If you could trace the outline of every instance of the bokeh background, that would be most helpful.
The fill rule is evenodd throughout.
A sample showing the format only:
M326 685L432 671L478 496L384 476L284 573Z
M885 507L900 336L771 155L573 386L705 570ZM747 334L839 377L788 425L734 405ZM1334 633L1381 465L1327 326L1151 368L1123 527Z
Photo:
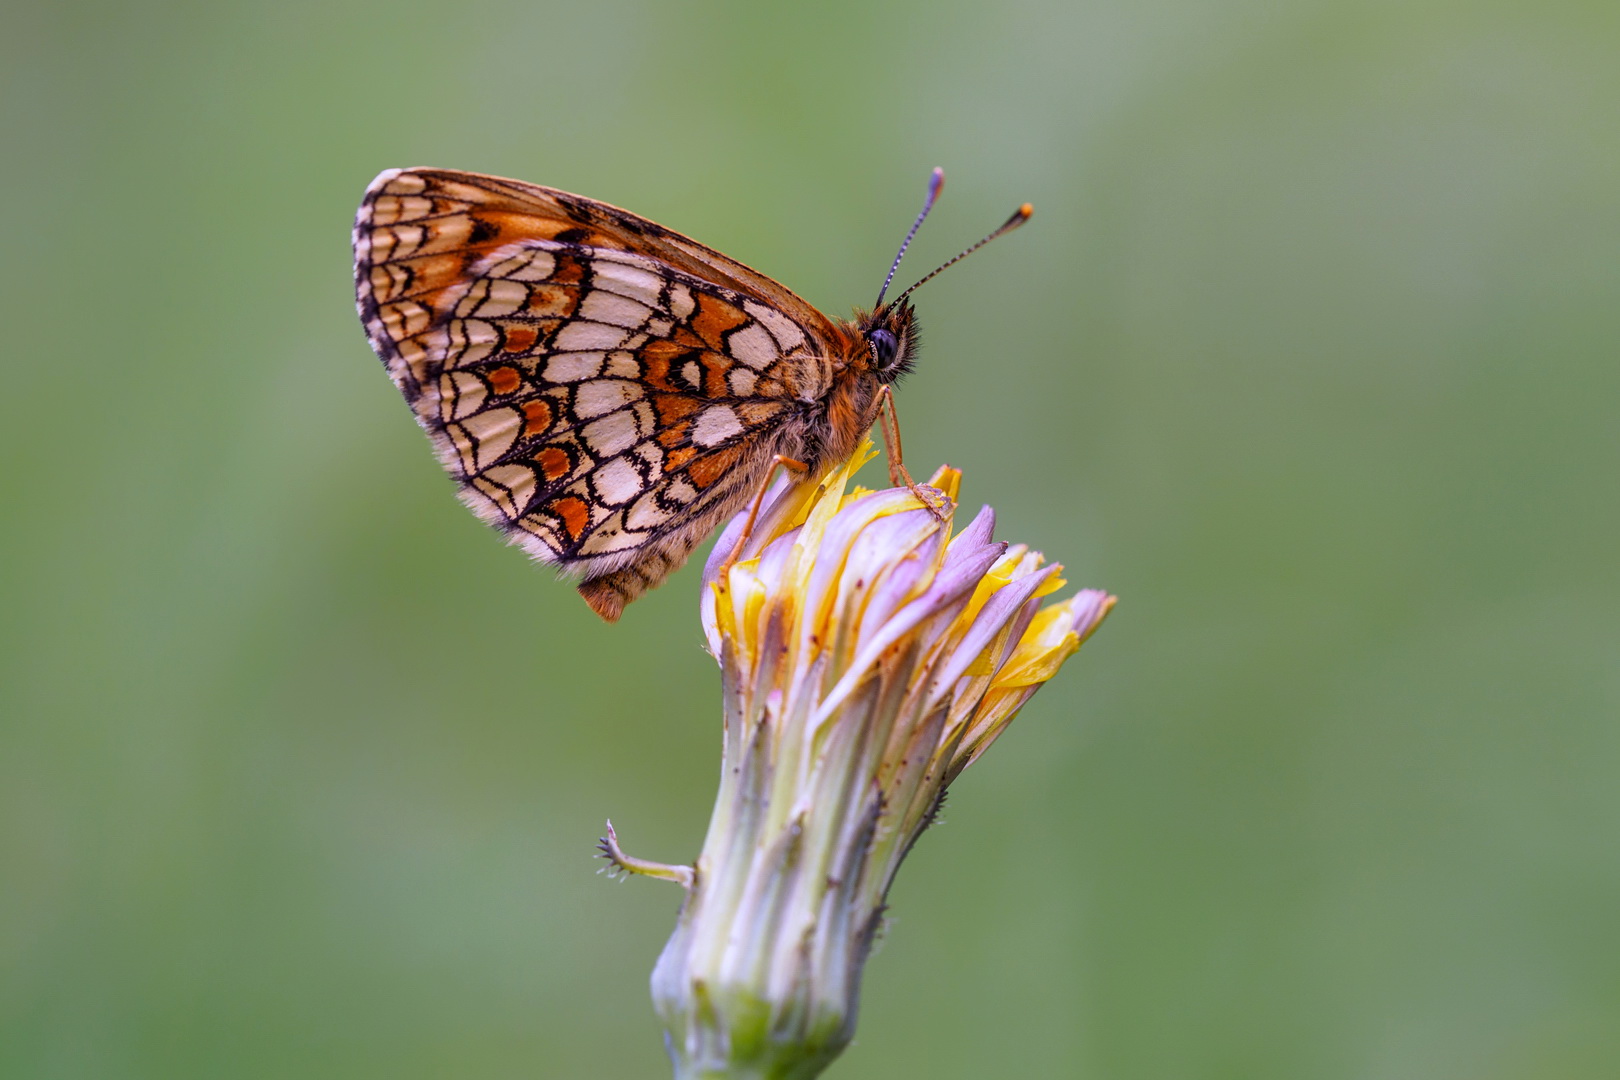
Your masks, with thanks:
M920 294L928 349L900 396L910 461L964 466L967 498L996 504L1005 536L1030 541L1123 600L1109 623L963 782L899 879L889 934L869 967L859 1039L830 1076L1559 1080L1620 1076L1620 404L1620 8L1610 2L1134 0L978 5L285 0L276 4L9 3L0 35L3 399L0 531L0 1075L22 1078L635 1078L667 1075L645 979L676 914L675 890L597 877L591 844L610 814L635 853L677 861L696 854L716 779L716 674L700 647L691 567L612 627L464 512L363 338L352 309L347 229L361 190L385 166L435 164L523 177L627 206L758 266L833 313L870 300L936 163L951 179L901 278L918 276L1030 199L1035 219Z

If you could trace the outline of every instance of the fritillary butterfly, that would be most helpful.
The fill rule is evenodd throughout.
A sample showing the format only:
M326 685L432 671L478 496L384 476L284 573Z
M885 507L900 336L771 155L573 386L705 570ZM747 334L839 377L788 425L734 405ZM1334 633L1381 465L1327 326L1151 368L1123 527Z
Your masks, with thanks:
M846 321L828 318L779 283L693 240L609 204L528 183L457 171L417 168L385 171L370 184L353 230L357 307L371 342L472 509L536 558L580 577L579 592L600 617L614 622L628 603L664 580L714 528L761 488L779 457L803 463L812 479L851 454L877 419L889 385L912 367L917 347L916 319L906 294ZM992 238L1028 219L1027 203ZM943 181L937 169L920 223Z

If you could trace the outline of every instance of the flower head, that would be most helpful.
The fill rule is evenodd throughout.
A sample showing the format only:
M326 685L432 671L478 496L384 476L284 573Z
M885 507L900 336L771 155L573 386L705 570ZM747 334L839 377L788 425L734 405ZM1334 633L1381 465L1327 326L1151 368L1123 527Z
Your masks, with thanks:
M860 976L892 879L908 849L930 822L948 784L998 737L1021 707L1101 623L1115 599L1094 589L1042 606L1064 584L1058 567L1025 547L992 540L994 516L988 507L952 536L960 472L944 467L929 480L939 505L925 505L907 488L872 491L850 488L852 474L872 456L871 445L816 484L780 482L743 543L744 515L720 536L705 572L701 621L722 673L725 727L722 781L704 850L688 877L688 902L653 975L653 996L668 1029L678 1075L813 1076L845 1046L853 1031Z

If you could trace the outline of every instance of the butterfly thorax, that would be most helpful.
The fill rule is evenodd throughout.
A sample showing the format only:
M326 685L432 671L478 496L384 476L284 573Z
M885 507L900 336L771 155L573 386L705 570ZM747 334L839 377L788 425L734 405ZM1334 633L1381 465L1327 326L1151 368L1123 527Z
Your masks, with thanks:
M816 473L843 461L857 448L877 419L879 390L911 371L918 346L915 313L908 303L870 311L857 309L852 320L836 320L831 324L836 337L825 384L809 393L804 424L783 430L782 452L801 459Z

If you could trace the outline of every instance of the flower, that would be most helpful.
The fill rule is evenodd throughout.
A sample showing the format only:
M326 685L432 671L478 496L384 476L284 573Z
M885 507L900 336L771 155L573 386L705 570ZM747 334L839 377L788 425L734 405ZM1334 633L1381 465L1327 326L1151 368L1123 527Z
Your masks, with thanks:
M678 924L653 973L652 988L678 1078L706 1076L813 1077L836 1056L853 1035L861 972L898 866L935 813L950 782L989 747L1025 703L1100 624L1115 598L1093 589L1042 607L1041 600L1063 587L1060 570L1026 547L992 540L994 513L986 506L960 533L950 534L961 473L945 466L930 479L935 505L925 505L911 489L848 490L854 472L874 455L870 445L817 484L778 482L743 543L744 514L720 536L705 572L701 616L708 644L722 671L724 728L723 773L707 839L694 867L666 867L623 856L611 831L603 849L620 869L678 880L689 890Z

